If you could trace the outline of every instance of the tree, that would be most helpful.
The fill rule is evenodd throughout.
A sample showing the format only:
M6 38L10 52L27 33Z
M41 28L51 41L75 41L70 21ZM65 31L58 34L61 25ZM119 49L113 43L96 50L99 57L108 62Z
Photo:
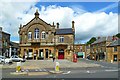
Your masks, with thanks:
M115 35L117 36L116 37L120 38L120 33L119 33Z
M95 40L96 42L96 38L94 37L93 37L87 42L87 45L92 44Z

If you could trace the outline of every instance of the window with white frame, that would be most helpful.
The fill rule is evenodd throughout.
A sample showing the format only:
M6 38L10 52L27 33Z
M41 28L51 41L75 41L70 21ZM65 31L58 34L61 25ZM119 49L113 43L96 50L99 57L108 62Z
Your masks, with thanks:
M60 36L59 39L60 42L64 42L64 37L62 36Z
M32 38L32 32L28 32L28 39L31 40Z
M39 37L39 29L37 28L35 28L34 33L34 39L38 39Z
M42 39L45 39L46 38L46 34L45 31L42 31L41 36Z

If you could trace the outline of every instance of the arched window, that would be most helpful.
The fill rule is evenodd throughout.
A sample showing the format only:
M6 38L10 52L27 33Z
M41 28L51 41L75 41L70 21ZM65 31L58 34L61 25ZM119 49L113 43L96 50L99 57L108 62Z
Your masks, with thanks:
M46 34L45 31L42 31L41 36L42 34L42 39L45 39L46 38Z
M39 38L39 29L37 28L35 28L34 33L34 38L37 39Z
M28 32L28 39L31 40L32 38L32 32Z

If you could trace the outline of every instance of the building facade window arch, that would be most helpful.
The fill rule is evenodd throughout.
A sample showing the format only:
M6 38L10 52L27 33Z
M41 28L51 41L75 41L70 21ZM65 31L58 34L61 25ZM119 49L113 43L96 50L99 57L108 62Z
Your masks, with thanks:
M41 38L44 39L46 38L46 33L47 32L43 31L41 33Z
M28 40L31 40L32 38L32 32L30 30L28 33Z
M39 29L37 28L35 28L34 33L34 39L39 39Z

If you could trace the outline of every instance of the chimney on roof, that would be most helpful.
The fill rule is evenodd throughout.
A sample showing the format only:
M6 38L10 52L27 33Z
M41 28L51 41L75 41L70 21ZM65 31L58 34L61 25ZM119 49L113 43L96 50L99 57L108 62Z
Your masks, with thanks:
M100 39L100 36L97 38Z
M39 16L38 9L37 9L34 15L35 15L35 18L39 18Z
M54 22L53 23L53 27L55 27Z
M74 29L74 23L76 22L72 21L72 29Z
M22 27L22 24L20 24L20 28L19 29L23 28Z
M57 29L59 29L59 23L57 23Z
M115 36L113 36L112 39L113 41L119 39Z

